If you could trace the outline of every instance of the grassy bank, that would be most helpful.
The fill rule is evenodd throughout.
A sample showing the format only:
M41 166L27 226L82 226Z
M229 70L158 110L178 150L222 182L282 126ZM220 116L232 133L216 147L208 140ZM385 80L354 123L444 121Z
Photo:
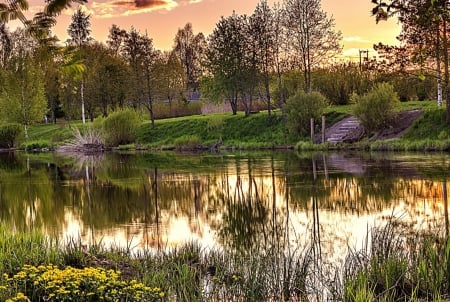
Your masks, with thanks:
M154 129L148 120L142 122L138 128L136 143L118 147L122 149L160 149L233 148L242 149L288 147L296 145L298 150L331 150L346 149L379 150L414 151L431 150L450 150L450 131L445 118L445 108L437 107L436 102L429 101L400 103L399 110L418 109L424 110L423 116L418 119L411 128L402 138L379 141L374 141L367 139L351 144L311 144L309 137L290 136L283 122L281 111L275 111L272 117L268 117L267 112L262 111L246 117L241 113L234 115L227 113L203 115L156 120ZM49 148L61 144L72 136L71 128L84 126L79 122L62 124L52 125L36 125L29 128L29 139L22 144L22 148L31 149ZM326 112L326 122L329 126L352 113L352 105L329 107Z
M195 243L188 243L176 248L132 253L129 249L116 247L108 248L98 245L86 247L74 239L63 243L45 237L38 232L15 234L4 226L0 226L0 301L225 301L301 301L309 299L321 301L328 299L335 301L437 301L449 298L450 280L450 243L447 237L411 231L409 227L394 219L388 222L386 226L371 230L369 242L362 250L349 251L344 267L323 263L314 246L290 249L276 244L256 247L252 251L239 252L208 250Z
M282 146L293 146L300 138L288 134L283 123L281 112L277 111L270 118L265 111L245 117L242 112L235 115L229 113L202 115L156 120L154 129L148 120L142 122L138 129L136 144L123 146L119 148L126 149L142 148L147 149L165 149L207 147L215 146L219 148L272 148ZM37 125L30 127L28 140L22 144L23 147L29 149L55 146L62 143L71 137L71 127L84 127L78 122L69 124L45 125Z

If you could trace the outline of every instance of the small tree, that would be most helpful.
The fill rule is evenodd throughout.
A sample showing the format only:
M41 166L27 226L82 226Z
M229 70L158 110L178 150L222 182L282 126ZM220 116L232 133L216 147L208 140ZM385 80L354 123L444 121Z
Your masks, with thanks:
M26 138L28 126L43 119L47 111L47 102L45 98L43 78L42 72L33 60L28 54L23 57L15 57L11 59L5 71L5 76L3 86L3 91L0 91L0 116L4 121L20 123L24 126L25 136Z
M356 104L354 108L353 113L361 122L368 133L379 130L389 125L395 116L396 112L395 110L397 102L399 104L399 98L392 85L387 83L378 83L372 91L362 96L356 95L352 96L353 100Z
M287 118L287 126L290 133L294 135L304 135L308 133L311 118L314 118L315 120L319 120L325 109L328 104L328 100L321 94L317 92L313 92L307 93L301 91L292 97L289 98L285 106L285 110Z

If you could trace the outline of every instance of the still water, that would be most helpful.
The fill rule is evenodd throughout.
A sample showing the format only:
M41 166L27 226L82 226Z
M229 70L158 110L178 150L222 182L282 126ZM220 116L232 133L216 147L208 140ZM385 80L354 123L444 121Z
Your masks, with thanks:
M248 249L270 241L283 240L293 246L303 246L313 240L319 243L322 254L331 261L341 261L349 248L361 247L372 225L382 225L392 214L413 228L426 230L438 226L442 232L448 231L448 217L446 196L450 162L450 156L445 154L387 154L383 153L327 154L300 154L293 152L247 153L208 154L146 153L128 154L110 153L97 156L65 155L53 153L34 154L16 153L0 154L0 221L18 231L37 229L62 239L75 238L86 244L98 243L126 247L134 250L170 248L184 242L194 240L206 247L217 248Z

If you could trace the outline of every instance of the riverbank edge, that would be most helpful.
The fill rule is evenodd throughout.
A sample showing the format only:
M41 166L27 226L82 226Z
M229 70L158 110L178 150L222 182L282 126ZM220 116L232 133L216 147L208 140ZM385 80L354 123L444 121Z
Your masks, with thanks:
M313 143L309 137L296 137L289 134L284 124L280 112L276 112L270 117L263 111L245 118L241 113L235 116L230 114L195 116L162 120L156 121L156 127L152 128L149 121L142 122L138 130L136 143L109 148L107 150L130 151L168 151L211 152L251 150L341 151L422 151L427 152L450 151L450 128L445 119L445 110L441 107L437 107L433 102L413 102L403 105L402 110L419 109L425 111L402 135L396 138L382 139L372 139L367 136L358 141L350 143ZM19 148L7 150L46 151L54 150L67 140L72 138L71 129L86 126L76 122L69 125L37 125L30 127L30 138L22 143ZM337 106L329 109L326 115L328 128L348 116L352 109Z

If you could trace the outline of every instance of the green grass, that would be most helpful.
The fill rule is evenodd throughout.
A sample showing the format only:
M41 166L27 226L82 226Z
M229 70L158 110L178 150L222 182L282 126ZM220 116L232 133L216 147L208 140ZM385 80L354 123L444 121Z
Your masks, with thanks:
M357 149L372 150L400 150L404 151L423 150L448 150L450 146L450 127L446 124L445 107L438 108L435 101L413 101L400 103L397 110L423 109L425 113L401 139L373 142L363 141L350 145L341 144L335 145L318 145L308 144L310 137L293 137L288 133L284 124L281 111L274 111L273 116L269 118L265 110L247 117L241 112L236 115L228 113L189 116L156 120L154 130L148 120L141 123L137 131L137 141L133 144L118 147L123 150L129 148L170 150L182 145L186 138L195 138L195 144L199 143L204 146L216 145L222 147L256 149L272 148L279 146L292 146L296 145L303 150ZM56 146L71 138L73 127L84 127L79 121L68 124L42 124L29 127L29 138L22 144L22 148L30 149ZM328 107L325 113L327 127L339 121L352 113L352 105L342 105Z
M29 127L28 132L28 139L24 140L21 145L21 148L28 150L46 148L51 148L73 138L73 133L72 129L75 127L83 127L82 123L77 121L78 122L59 124L37 124Z
M138 143L152 146L175 145L176 141L184 137L196 137L204 144L209 144L219 142L224 146L247 147L270 147L289 144L294 144L299 138L290 137L286 132L284 125L282 121L281 112L277 111L270 119L265 111L245 117L243 113L238 113L236 116L229 113L221 114L201 115L160 120L156 121L156 127L152 129L150 123L146 122L142 124L138 131Z

